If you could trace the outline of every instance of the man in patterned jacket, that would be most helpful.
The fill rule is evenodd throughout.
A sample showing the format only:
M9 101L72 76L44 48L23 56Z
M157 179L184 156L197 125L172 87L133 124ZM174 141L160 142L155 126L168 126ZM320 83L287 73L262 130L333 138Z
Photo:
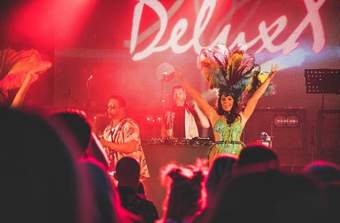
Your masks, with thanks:
M110 164L110 171L114 172L117 161L123 157L128 156L135 158L139 162L141 167L140 172L142 180L149 177L149 173L144 153L141 144L140 132L137 123L126 115L126 103L124 99L120 96L111 96L107 103L107 115L110 120L109 124L105 128L102 135L100 136L102 145L106 150L109 158Z

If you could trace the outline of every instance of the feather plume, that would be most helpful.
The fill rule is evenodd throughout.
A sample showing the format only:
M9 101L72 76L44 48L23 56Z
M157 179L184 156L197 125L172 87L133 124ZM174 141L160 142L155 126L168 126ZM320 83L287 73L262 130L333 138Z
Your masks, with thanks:
M232 51L228 50L224 45L218 45L211 48L202 49L198 59L198 64L202 74L209 84L210 88L228 89L228 91L233 91L236 100L242 104L267 78L268 74L261 71L260 66L256 64L254 56L248 54L240 47L238 47ZM267 94L272 90L272 86L267 89Z

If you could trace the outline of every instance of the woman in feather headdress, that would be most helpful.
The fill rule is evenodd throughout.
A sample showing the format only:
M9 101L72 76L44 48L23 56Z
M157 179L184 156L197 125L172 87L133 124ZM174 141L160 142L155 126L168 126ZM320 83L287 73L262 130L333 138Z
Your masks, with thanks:
M270 84L277 71L277 67L273 65L269 73L262 72L252 56L245 53L245 51L239 48L233 51L229 51L225 46L218 45L212 48L203 49L198 58L198 65L202 74L209 83L210 88L217 88L219 91L217 110L212 106L201 96L199 92L183 79L181 73L177 72L176 77L180 82L183 87L193 98L208 118L213 128L214 138L215 143L211 148L209 154L209 165L211 165L214 159L221 154L229 156L233 158L237 158L244 144L240 141L245 124L253 113L260 98L271 89Z

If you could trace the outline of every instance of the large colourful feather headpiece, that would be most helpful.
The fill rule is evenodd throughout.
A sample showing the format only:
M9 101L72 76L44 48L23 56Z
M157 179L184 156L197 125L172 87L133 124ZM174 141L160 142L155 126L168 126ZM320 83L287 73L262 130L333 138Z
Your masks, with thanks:
M3 89L8 90L16 89L21 87L25 79L29 72L32 72L38 74L44 73L46 71L51 67L52 63L49 61L43 59L41 55L38 51L34 49L17 51L12 49L6 49L0 52L0 58L1 60L0 69L4 72L0 74L2 79L0 81L0 85ZM38 78L37 74L34 78L34 80Z
M198 65L202 74L208 82L210 88L218 88L220 93L226 95L227 92L241 105L245 103L246 99L265 81L269 73L262 72L259 65L255 64L255 58L251 55L247 54L244 50L239 47L231 51L223 45L217 45L211 48L206 48L202 49L198 58ZM272 87L268 87L266 94L268 94L272 89Z

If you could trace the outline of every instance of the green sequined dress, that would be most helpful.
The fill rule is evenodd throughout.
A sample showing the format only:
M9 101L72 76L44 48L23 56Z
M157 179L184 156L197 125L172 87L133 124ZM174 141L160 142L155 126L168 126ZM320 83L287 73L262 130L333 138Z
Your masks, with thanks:
M219 155L223 154L237 159L244 144L240 140L242 133L243 129L240 116L233 123L229 125L224 118L217 120L214 126L214 130L216 143L211 147L208 155L209 165L211 165L214 159Z

